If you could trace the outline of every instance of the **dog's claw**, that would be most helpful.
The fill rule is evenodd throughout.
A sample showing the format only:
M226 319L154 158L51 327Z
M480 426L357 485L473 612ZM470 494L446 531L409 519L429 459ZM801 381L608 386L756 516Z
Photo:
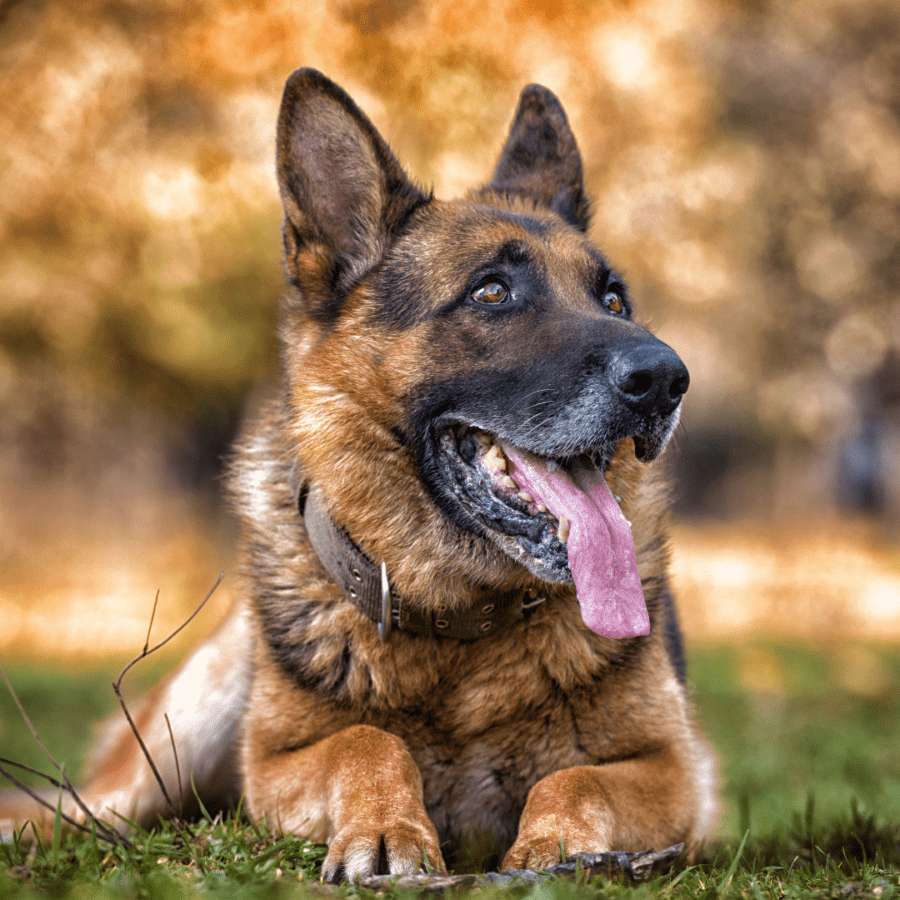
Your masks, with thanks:
M333 883L348 882L354 883L374 875L414 875L421 871L425 858L435 872L445 873L446 869L433 826L407 821L400 821L377 830L352 824L341 829L332 840L322 868L322 880Z
M508 852L501 867L503 871L511 869L545 870L564 862L563 851L567 859L578 853L595 853L607 852L608 848L592 842L572 842L571 847L565 840L558 837L552 838L548 837L531 840L518 840ZM593 849L587 850L587 845Z

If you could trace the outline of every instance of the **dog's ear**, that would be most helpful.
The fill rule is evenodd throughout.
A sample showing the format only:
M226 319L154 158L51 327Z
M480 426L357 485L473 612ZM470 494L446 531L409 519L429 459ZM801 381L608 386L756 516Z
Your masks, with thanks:
M338 312L345 291L381 259L394 234L414 209L429 199L408 179L383 138L345 91L314 69L297 69L287 80L280 111L277 138L277 169L280 192L285 213L284 238L288 276L300 290L307 311L319 318L330 319Z
M588 229L590 217L589 202L584 190L581 156L560 102L552 92L540 85L529 85L522 92L508 137L491 180L485 189L501 193L523 196L539 207L549 208L571 224L584 232Z

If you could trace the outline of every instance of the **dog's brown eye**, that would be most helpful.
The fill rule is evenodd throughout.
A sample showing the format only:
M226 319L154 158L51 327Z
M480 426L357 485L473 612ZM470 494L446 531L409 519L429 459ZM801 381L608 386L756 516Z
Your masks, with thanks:
M477 302L488 304L498 304L506 302L509 297L509 293L506 287L502 284L498 282L490 282L475 290L472 296Z
M617 314L624 311L624 302L620 294L614 291L609 291L604 296L603 301L605 306L612 312Z

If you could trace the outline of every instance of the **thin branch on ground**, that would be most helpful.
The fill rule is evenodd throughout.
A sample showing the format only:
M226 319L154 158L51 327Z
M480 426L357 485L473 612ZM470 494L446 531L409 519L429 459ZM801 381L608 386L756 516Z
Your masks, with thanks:
M147 633L143 650L143 654L146 655L148 651L150 636L155 618L160 595L160 590L158 589L156 593L149 623Z
M75 792L67 778L61 781L33 767L5 758L0 758L0 773L15 786L55 815L58 810L57 804L52 803L33 789L16 778L5 766L13 766L44 779L58 789L63 789L71 795ZM133 846L124 836L104 823L79 802L79 807L85 812L93 829L59 810L61 818L68 824L79 830L88 833L96 832L98 837L110 843L128 848Z
M126 673L138 662L160 649L191 623L204 607L220 584L224 577L224 571L195 610L183 623L162 641L153 647L149 649L149 628L147 641L141 653L125 666L113 684L113 688L124 714L145 758L151 769L173 819L178 822L180 814L173 801L162 777L130 713L121 692L121 683ZM154 602L154 616L156 604Z
M132 844L115 829L103 823L85 804L67 775L65 768L57 762L45 745L23 706L5 672L0 666L0 674L21 715L37 744L59 774L59 779L24 764L0 758L0 774L43 807L60 816L66 823L79 830L90 833L94 830L99 837L109 842L131 848ZM138 662L160 649L190 624L205 606L224 578L224 571L195 610L180 626L154 647L148 646L159 598L159 591L156 595L144 647L139 655L124 667L113 684L113 688L128 723L155 777L176 825L183 833L183 827L179 819L179 812L171 798L160 773L129 711L121 691L121 684L126 673ZM47 799L15 777L5 766L13 766L44 779L58 789L63 790L71 797L92 827L78 821L62 811L58 804L52 804ZM165 715L173 750L178 781L181 809L184 803L180 769L174 736L168 716Z
M87 820L94 823L97 829L106 839L115 843L121 843L124 839L117 831L104 825L87 806L70 780L63 765L57 762L43 742L36 728L32 722L4 670L0 666L0 673L12 698L35 741L52 765L60 775L59 781L44 773L13 761L6 761L9 765L14 765L46 779L59 788L64 789L85 816ZM5 769L1 773L16 786L25 790L33 799L55 812L56 807L30 790L26 788ZM63 819L72 824L76 824L75 820L63 813Z
M181 775L177 747L168 713L164 713L164 717L166 722L173 754L179 791L179 801L182 812L184 808L184 799Z

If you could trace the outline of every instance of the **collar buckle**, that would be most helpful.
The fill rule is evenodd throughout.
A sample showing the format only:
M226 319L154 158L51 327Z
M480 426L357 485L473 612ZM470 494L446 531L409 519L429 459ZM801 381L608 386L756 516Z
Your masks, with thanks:
M380 618L377 622L378 634L382 643L386 643L391 634L393 622L391 597L387 573L386 563L382 562L380 571L381 581L381 601Z

